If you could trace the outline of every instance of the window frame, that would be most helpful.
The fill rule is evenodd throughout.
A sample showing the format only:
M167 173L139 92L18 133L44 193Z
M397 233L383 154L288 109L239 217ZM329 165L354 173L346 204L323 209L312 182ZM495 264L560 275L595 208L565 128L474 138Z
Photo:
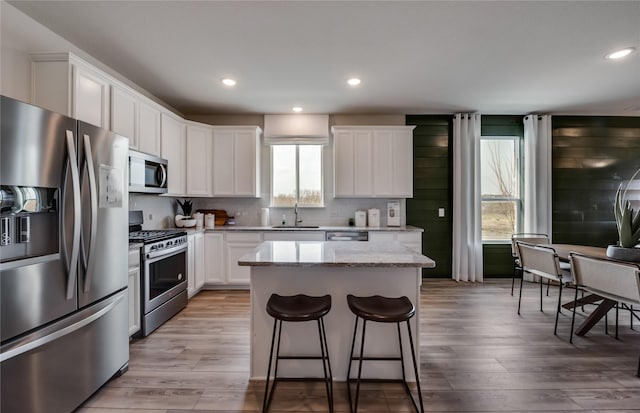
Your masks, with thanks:
M309 144L299 144L291 143L283 146L295 146L295 180L296 202L299 208L325 208L324 183L324 171L325 167L324 162L324 145L318 144L312 144L311 146L318 146L320 155L320 190L321 202L318 204L299 204L300 190L300 146L310 146ZM274 147L282 145L270 145L270 208L293 208L293 205L290 206L274 205L274 153Z
M490 140L501 140L514 141L516 147L518 152L515 158L517 164L514 169L517 170L518 191L517 197L484 197L481 189L480 202L481 206L485 202L514 202L516 207L516 224L514 230L517 233L522 232L523 224L524 212L523 208L524 172L523 143L523 137L516 135L483 135L480 137L481 141ZM511 239L486 239L482 237L482 244L494 244L511 243ZM482 221L482 211L480 215ZM480 155L482 160L482 152Z

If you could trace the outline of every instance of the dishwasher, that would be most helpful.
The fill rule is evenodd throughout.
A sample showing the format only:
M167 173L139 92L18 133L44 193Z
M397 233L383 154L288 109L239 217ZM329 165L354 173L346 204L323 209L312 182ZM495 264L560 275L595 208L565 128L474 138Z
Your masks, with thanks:
M326 231L325 241L368 241L368 231L347 230L343 231Z

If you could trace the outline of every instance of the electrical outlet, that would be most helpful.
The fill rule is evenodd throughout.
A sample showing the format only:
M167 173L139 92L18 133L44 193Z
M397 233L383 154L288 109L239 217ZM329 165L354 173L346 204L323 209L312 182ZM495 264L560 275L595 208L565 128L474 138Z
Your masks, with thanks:
M149 213L148 216L148 220L151 220L149 221L153 220L153 214Z
M438 211L438 217L445 217L445 208L439 208Z

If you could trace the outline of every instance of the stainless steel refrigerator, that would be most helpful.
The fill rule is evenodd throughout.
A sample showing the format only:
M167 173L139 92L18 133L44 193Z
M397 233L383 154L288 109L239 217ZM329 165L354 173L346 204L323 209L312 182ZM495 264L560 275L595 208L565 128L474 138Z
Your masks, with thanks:
M128 220L127 169L128 139L91 125L2 96L0 104L0 224L0 337L0 409L1 413L22 412L71 412L112 377L126 370L128 363Z

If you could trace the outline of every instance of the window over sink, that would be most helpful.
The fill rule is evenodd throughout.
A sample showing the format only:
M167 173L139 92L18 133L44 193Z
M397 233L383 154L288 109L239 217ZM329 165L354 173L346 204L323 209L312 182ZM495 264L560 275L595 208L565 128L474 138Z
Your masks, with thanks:
M302 207L324 207L323 188L323 162L322 155L323 145L304 145L271 145L271 207L293 207L296 203Z

